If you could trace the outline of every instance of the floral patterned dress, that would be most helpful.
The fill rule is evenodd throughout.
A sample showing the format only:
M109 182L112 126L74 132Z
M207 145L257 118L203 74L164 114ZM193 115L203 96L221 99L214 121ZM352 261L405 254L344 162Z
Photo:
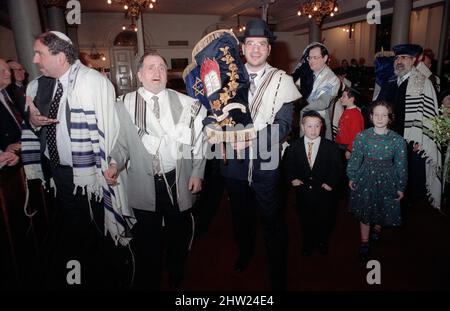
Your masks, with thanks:
M385 226L397 226L401 225L401 216L400 201L395 200L398 196L397 191L405 191L407 180L407 153L405 139L393 131L389 130L386 134L377 134L372 127L357 135L354 141L352 155L347 167L347 174L349 178L353 183L355 191L351 191L350 200L350 211L356 218L359 221L366 224L379 224Z

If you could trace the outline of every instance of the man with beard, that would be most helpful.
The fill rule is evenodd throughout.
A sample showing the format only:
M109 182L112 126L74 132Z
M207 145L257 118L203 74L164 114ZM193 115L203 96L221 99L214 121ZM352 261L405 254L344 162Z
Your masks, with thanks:
M441 153L433 138L431 124L426 119L432 118L438 115L438 103L435 91L430 80L414 67L415 60L422 52L422 47L414 44L400 44L392 47L395 54L394 69L396 77L383 87L376 100L384 100L393 104L395 119L391 126L392 130L403 136L408 143L409 163L409 178L407 194L408 203L416 202L429 194L430 203L436 208L440 208L441 194L441 175L439 171L441 164Z

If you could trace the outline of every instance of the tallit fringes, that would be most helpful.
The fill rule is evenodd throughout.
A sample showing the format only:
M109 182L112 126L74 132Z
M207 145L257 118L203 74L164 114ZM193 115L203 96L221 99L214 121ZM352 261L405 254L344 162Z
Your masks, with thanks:
M219 38L225 34L226 33L230 34L236 41L239 45L239 41L236 37L232 31L225 29L220 29L210 33L204 37L195 45L193 50L192 53L192 59L194 60L197 54L213 41Z
M229 143L238 142L243 142L251 140L256 138L256 132L254 128L249 128L237 130L232 130L231 128L227 130L223 130L219 127L212 125L205 128L208 141L212 144L216 144L225 142Z

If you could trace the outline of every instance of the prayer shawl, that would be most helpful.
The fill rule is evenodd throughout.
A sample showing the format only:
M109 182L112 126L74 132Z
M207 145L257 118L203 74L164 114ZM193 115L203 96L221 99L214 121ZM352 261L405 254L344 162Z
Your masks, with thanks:
M70 132L75 192L78 187L84 188L89 199L103 200L105 212L105 236L108 231L117 245L118 241L123 245L127 245L130 240L127 230L129 226L126 216L130 214L126 212L127 204L124 190L118 187L114 190L106 184L103 173L108 168L107 159L117 137L119 129L119 122L114 110L115 94L113 86L109 80L96 71L83 65L78 59L70 68L67 98L70 109ZM25 126L22 135L22 153L25 171L27 179L40 179L44 182L41 165L40 145L37 136L30 130L29 126ZM38 85L37 79L30 83L27 89L27 94L33 98L36 94ZM55 184L51 181L50 186L55 188Z
M148 103L152 101L149 94L145 92L144 88L140 87L137 91L126 94L123 98L124 107L131 119L141 140L146 142L145 145L147 152L153 155L157 154L160 144L164 142L163 137L166 136L171 140L176 142L174 150L171 150L172 156L178 160L183 159L194 159L192 160L204 159L204 152L203 133L202 131L203 125L201 121L206 115L206 109L202 107L199 101L170 89L166 89L167 102L176 103L183 109L176 124L172 114L167 114L158 121L153 113L147 114ZM179 211L184 211L192 207L191 200L179 200L182 196L183 192L179 183L181 171L177 171L176 186ZM172 195L171 186L167 182L165 175L163 175L170 199L174 202ZM153 197L153 201L148 203L148 209L155 211L155 202ZM120 183L125 184L125 177Z
M252 100L249 105L251 116L253 121L253 125L256 131L260 131L267 127L267 125L273 124L277 113L285 103L289 103L301 98L301 95L294 83L292 77L283 71L266 64L266 68L259 84L256 90ZM249 157L250 160L248 172L248 182L251 183L253 178L253 154L255 154L255 144L249 147L250 156ZM282 153L287 146L287 142L283 143Z
M294 85L292 77L282 70L277 69L267 64L264 76L262 77L249 106L254 127L256 131L259 131L268 125L273 123L277 112L279 111L283 104L288 103L301 98L301 95L295 85Z
M418 71L417 69L413 68L407 86L405 101L405 124L404 137L407 142L411 142L418 143L422 153L422 157L426 159L426 186L429 200L433 207L440 209L442 189L441 160L441 152L440 148L436 143L433 137L433 129L429 120L439 115L437 98L431 81Z
M325 120L327 134L327 138L331 139L332 132L330 115L332 114L327 112L333 108L332 104L334 99L337 95L340 87L340 81L337 77L329 67L325 65L325 66L316 78L314 82L313 89L307 100L309 104L302 111L316 110Z

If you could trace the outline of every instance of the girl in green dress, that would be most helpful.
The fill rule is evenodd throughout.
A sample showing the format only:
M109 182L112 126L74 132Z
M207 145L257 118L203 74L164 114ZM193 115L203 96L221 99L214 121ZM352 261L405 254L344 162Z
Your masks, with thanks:
M388 125L393 121L392 107L385 102L380 101L375 103L370 110L371 121L375 126L357 134L353 144L353 152L347 166L347 173L349 180L349 186L351 190L350 199L350 211L360 223L360 234L361 238L360 255L365 262L368 258L369 252L369 234L371 240L378 240L382 226L400 226L401 219L400 201L403 197L407 181L407 156L405 139L393 131L388 129Z

